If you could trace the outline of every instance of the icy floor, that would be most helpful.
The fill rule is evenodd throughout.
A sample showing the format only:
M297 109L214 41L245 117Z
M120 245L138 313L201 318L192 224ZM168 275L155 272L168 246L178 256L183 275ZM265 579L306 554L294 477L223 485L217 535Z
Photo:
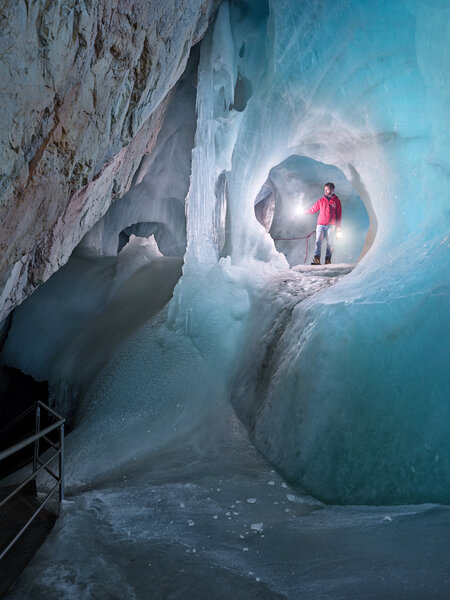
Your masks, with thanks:
M442 600L450 598L450 507L431 505L386 507L326 506L289 485L255 449L228 401L219 399L195 425L178 431L163 447L142 452L112 476L95 485L95 489L70 490L58 523L9 596L9 600L75 600L244 599L375 599ZM273 279L273 295L284 294L282 324L297 302L351 270L349 265L333 265L329 267L301 267Z
M171 598L220 599L325 598L442 599L450 597L450 508L441 506L365 507L325 506L291 488L253 448L230 407L223 405L215 407L198 429L134 465L120 481L107 482L99 488L74 495L66 502L62 517L10 596L8 600L39 599L162 599Z

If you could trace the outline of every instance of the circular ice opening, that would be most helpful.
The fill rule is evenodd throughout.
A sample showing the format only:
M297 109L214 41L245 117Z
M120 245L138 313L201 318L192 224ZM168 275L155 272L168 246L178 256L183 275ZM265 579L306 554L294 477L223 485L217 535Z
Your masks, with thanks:
M185 249L185 243L181 243L176 237L169 227L166 223L154 222L139 222L128 226L119 233L118 247L117 252L119 253L128 243L131 235L148 239L153 235L157 243L160 252L166 256L183 256Z
M300 215L301 209L309 208L324 194L324 183L332 182L336 185L335 192L342 203L342 238L334 243L332 263L354 263L364 255L372 243L374 235L373 227L369 229L370 221L368 212L363 201L340 169L332 165L322 163L305 156L292 155L272 168L266 181L255 199L255 216L266 229L274 240L277 250L285 255L291 267L297 265L311 262L314 252L315 235L318 213L307 215ZM325 247L321 253L325 256Z

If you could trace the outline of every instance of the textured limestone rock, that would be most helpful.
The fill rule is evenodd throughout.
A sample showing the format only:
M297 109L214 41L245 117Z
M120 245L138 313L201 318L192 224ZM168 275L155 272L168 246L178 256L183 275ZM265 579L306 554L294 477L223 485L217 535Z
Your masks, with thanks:
M0 320L66 261L76 244L105 212L112 201L126 192L143 155L151 151L161 124L168 93L184 70L191 47L204 33L218 0L42 0L6 0L0 12L0 123L1 127L0 220L1 224L0 295Z
M191 170L191 160L196 128L196 95L197 75L200 50L198 46L192 49L186 69L171 92L171 96L165 112L164 121L151 154L144 156L134 177L132 186L126 194L112 204L105 214L84 237L77 248L85 248L90 254L97 253L106 256L115 256L120 248L125 244L129 235L133 234L147 238L153 234L160 250L165 256L183 256L186 249L186 227L185 200L189 189Z

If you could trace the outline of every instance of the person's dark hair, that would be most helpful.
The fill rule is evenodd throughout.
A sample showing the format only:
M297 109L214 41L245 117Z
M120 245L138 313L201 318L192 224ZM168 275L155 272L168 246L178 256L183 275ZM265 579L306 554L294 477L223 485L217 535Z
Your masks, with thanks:
M331 188L333 191L335 188L335 184L331 182L327 182L329 183L325 183L324 187L327 186Z

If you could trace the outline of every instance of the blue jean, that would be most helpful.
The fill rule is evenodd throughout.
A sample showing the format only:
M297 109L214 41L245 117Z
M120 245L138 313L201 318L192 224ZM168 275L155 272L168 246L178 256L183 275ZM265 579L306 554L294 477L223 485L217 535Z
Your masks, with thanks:
M334 239L335 231L335 225L317 225L316 232L316 239L314 255L320 257L321 253L321 249L323 240L326 239L327 245L326 253L326 257L331 258L333 250Z

